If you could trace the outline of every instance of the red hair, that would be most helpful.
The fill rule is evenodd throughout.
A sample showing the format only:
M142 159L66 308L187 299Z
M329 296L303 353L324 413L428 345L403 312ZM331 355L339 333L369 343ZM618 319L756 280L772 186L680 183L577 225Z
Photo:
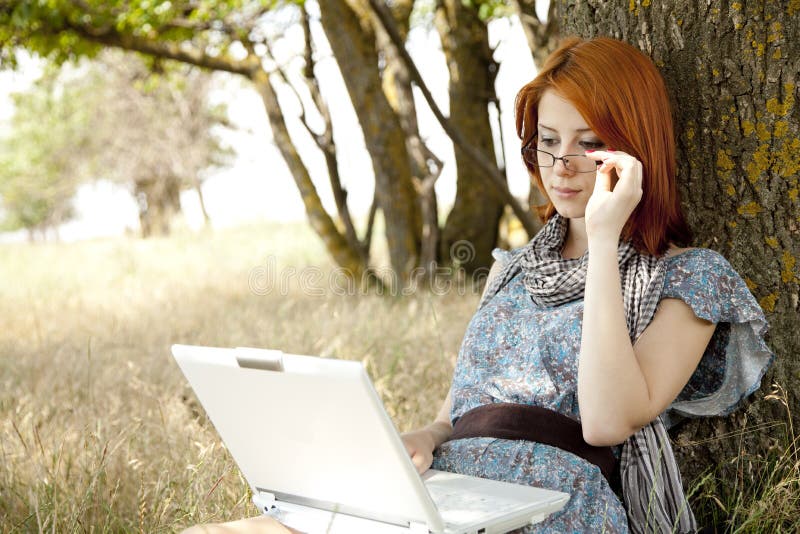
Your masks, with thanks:
M518 92L515 103L517 133L523 144L536 143L539 101L546 90L552 89L574 106L592 129L606 145L631 154L643 163L643 197L622 229L622 239L631 240L639 252L654 255L664 254L672 241L685 247L691 240L691 234L682 212L676 178L675 144L669 98L663 79L649 58L629 44L613 39L601 37L588 40L572 37L567 39L548 57L541 72ZM549 220L556 212L554 205L549 201L536 208L542 221ZM527 167L542 195L547 196L538 169Z

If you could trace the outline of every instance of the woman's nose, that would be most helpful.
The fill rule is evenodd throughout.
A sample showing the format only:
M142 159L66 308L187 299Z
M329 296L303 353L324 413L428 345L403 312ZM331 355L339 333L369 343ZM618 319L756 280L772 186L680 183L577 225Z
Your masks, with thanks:
M554 169L561 174L567 175L570 174L574 174L574 171L568 167L567 168L566 162L567 160L562 156L555 157Z

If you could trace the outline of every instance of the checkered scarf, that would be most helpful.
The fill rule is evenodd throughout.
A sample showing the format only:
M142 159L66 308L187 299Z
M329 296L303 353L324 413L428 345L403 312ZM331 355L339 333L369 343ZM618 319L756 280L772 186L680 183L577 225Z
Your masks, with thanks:
M664 424L659 417L633 435L624 443L620 460L620 470L624 502L629 520L629 528L634 533L693 532L697 530L696 522L682 488L681 478ZM561 253L568 227L568 220L556 213L526 246L517 251L497 276L491 279L478 308L482 307L521 270L524 275L524 285L534 301L541 306L555 306L583 298L588 264L588 253L577 259L563 259ZM632 343L640 336L655 314L665 279L666 259L639 253L630 242L621 241L618 248L618 257L627 327Z

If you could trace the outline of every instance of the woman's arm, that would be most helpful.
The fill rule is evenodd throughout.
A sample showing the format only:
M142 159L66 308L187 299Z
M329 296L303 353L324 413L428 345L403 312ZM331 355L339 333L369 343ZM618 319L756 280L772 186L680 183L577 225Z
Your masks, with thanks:
M453 430L450 421L451 397L448 393L434 421L424 428L402 434L401 438L418 472L422 474L431 466L433 459L433 451L448 439Z
M578 395L584 439L592 445L611 445L620 443L663 412L685 385L698 364L715 328L713 323L696 317L688 305L678 299L662 299L653 320L632 347L626 324L617 256L617 242L589 239L589 261L585 293L581 349L578 368Z
M433 462L433 451L448 439L452 433L453 428L450 419L452 404L451 395L449 391L436 417L432 423L421 429L402 434L401 438L419 473L425 472ZM488 275L485 287L481 298L483 298L492 279L498 275L503 266L499 262L495 262L492 266Z
M622 152L596 151L586 156L603 162L597 172L594 191L587 204L584 219L588 241L589 259L584 299L584 309L581 344L578 368L578 396L584 439L593 445L611 445L620 443L663 412L685 385L699 362L715 328L713 323L697 318L687 304L675 299L662 299L651 322L633 347L627 330L617 255L618 243L622 228L642 196L642 164L632 156ZM612 191L612 170L620 177Z

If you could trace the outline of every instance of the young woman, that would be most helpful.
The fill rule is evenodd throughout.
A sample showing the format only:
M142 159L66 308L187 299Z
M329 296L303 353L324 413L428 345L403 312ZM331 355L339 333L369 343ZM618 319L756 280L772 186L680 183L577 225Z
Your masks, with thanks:
M539 212L546 224L528 245L510 252L499 251L480 305L466 331L449 392L434 423L402 437L419 472L433 468L565 491L571 496L565 508L525 532L690 532L696 528L664 428L677 416L725 414L756 388L773 357L763 340L765 317L741 278L723 257L710 249L681 249L691 238L681 211L677 187L673 128L668 97L662 78L648 58L630 45L604 37L583 41L572 37L551 55L541 73L517 94L516 117L523 158L536 185L550 201ZM287 531L267 517L240 524L238 530Z
M434 423L404 435L404 442L420 473L427 467L560 490L572 495L566 507L527 532L691 532L697 528L684 494L664 426L679 415L724 415L756 388L773 357L763 340L767 322L745 283L724 258L710 249L682 249L691 239L679 202L672 121L665 84L652 62L632 46L607 38L585 40L570 38L549 57L541 73L518 93L515 117L524 160L535 183L549 201L539 212L547 223L528 245L512 252L495 251L497 259L479 308L466 330L451 389Z

